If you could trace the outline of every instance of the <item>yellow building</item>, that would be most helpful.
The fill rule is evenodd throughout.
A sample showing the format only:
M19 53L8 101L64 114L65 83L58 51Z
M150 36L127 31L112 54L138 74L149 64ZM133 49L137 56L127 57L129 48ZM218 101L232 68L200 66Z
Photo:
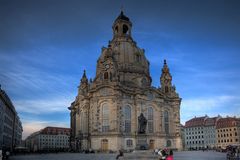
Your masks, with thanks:
M222 118L217 121L217 124L216 128L217 130L216 134L217 142L217 147L225 149L226 147L227 146L233 144L240 144L240 120L239 118L231 117L225 117L227 118Z

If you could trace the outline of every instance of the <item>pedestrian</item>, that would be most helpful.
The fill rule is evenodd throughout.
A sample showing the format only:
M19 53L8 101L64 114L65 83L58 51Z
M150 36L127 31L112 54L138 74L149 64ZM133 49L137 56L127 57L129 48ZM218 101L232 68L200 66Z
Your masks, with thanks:
M3 153L1 149L0 151L0 160L4 159L3 158L3 154L1 153Z
M170 150L169 154L166 159L167 160L173 160L173 152L174 151Z
M119 150L119 154L117 155L116 160L120 159L119 158L119 157L123 157L124 155L122 150Z
M10 156L10 152L8 151L6 151L6 159L8 160L9 156Z
M159 153L159 160L165 160L167 156L167 154L165 150L159 150L158 155Z

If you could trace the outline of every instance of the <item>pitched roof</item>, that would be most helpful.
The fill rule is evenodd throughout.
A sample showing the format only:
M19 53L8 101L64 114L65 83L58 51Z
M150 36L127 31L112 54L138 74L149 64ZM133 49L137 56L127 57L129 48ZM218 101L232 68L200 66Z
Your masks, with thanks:
M203 116L205 117L195 117L186 122L185 123L185 127L192 127L203 126L204 124L205 119L209 117L207 116Z
M231 117L227 117L225 118L221 118L219 121L218 119L216 127L217 129L221 128L234 127L240 127L240 120L239 118Z

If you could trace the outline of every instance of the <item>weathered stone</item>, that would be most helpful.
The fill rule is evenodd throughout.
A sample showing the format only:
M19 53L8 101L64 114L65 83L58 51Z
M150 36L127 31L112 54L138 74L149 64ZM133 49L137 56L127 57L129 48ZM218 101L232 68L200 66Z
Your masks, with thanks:
M161 88L156 88L151 86L152 79L149 70L149 62L145 56L144 50L139 48L133 40L131 36L131 32L132 24L130 20L126 21L122 19L117 19L113 25L113 38L109 43L108 47L103 47L102 52L97 62L96 76L91 83L89 83L85 71L82 77L77 97L70 107L71 113L71 124L72 132L71 141L79 141L78 136L79 131L87 135L86 139L80 139L82 146L75 148L87 149L91 148L95 150L112 150L116 151L120 149L130 150L136 148L140 135L145 141L149 149L166 147L167 141L171 148L182 149L181 138L179 134L180 107L181 99L176 92L176 88L172 84L172 77L169 71L166 61L164 61L164 65L162 70L162 74L160 78ZM138 132L139 123L138 118L142 113L147 121L144 127L144 135ZM79 114L73 114L76 108L79 108Z

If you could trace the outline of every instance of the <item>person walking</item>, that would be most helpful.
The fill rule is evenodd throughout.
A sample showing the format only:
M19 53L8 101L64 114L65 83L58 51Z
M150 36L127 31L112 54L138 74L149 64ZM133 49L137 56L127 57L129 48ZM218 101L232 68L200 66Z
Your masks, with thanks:
M165 150L159 150L158 155L159 153L159 160L166 160L167 154Z
M121 150L119 150L119 154L117 155L116 160L120 159L119 158L124 156L123 151Z

